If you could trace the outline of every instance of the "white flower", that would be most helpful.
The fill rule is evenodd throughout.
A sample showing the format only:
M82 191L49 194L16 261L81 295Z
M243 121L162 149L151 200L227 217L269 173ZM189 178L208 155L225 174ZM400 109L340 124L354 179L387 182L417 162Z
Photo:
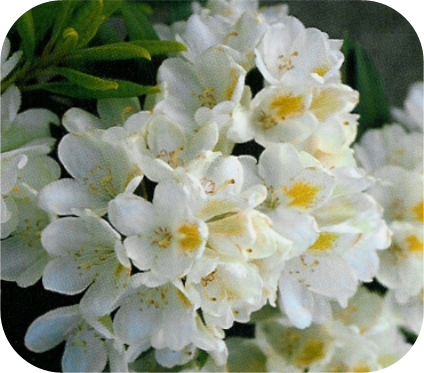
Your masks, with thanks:
M141 110L139 102L137 98L114 98L112 99L102 99L97 101L97 110L99 117L96 116L79 108L71 108L63 115L63 126L70 132L83 134L92 129L107 129L116 126L123 126L132 115L137 113Z
M248 13L256 13L258 8L258 0L209 0L204 8L204 12L211 15L219 15L231 21L236 21L242 15Z
M11 47L10 42L8 38L5 38L2 48L1 53L1 80L5 79L13 70L17 65L23 53L22 51L18 51L13 54L13 55L9 57Z
M385 218L389 223L395 220L421 224L423 223L423 175L412 171L407 170L397 166L388 166L382 168L375 172L373 176L379 179L375 185L368 190L368 193L372 195L384 208L384 214Z
M151 347L155 348L160 359L169 366L177 364L182 360L170 361L172 352L177 353L183 350L192 351L192 346L198 347L213 354L223 364L226 358L226 349L222 334L210 327L205 326L196 313L196 308L188 296L181 282L177 281L173 284L169 283L160 287L148 288L142 285L134 288L123 301L114 319L113 328L117 336L125 343L129 345L127 355L128 361L133 361L144 351ZM138 278L139 274L133 277Z
M135 266L144 272L143 276L145 283L149 286L158 286L183 277L187 274L195 261L203 254L208 234L208 228L203 221L195 217L188 203L189 199L185 190L179 185L173 182L162 182L156 188L153 203L148 202L141 198L130 194L124 194L120 195L110 203L108 212L110 221L119 231L128 236L124 243L126 249Z
M395 291L389 290L385 297L385 301L386 307L390 310L389 312L396 318L396 322L400 325L415 333L417 335L419 335L423 322L423 308L424 296L423 298L424 291L421 290L420 294L414 297L410 297L407 302L402 303L402 304L397 301L395 295Z
M234 321L245 322L249 321L251 312L258 310L261 306L263 282L256 267L230 258L217 258L212 251L208 251L210 252L201 259L187 276L186 288L191 297L200 299L200 303L204 319L208 325L214 326L227 329L233 325ZM206 266L208 270L205 275Z
M240 102L244 87L245 71L240 65L236 64L229 54L223 48L215 47L205 50L192 64L179 58L171 58L165 61L159 69L158 78L164 93L164 100L156 104L155 110L163 111L174 121L185 129L195 130L198 126L195 121L195 112L202 107L213 108L218 104L225 101L231 102L235 105ZM184 79L178 79L184 75Z
M389 226L393 233L393 241L391 247L380 254L380 259L381 265L376 278L385 286L393 291L398 302L405 303L409 298L418 296L423 290L423 251L424 241L422 224L413 224L402 222L394 222Z
M290 16L284 18L283 22L271 25L265 33L256 51L256 65L268 83L275 85L282 85L295 87L300 85L317 86L327 83L340 82L340 74L339 70L344 58L340 50L342 42L338 40L330 40L326 34L314 28L307 28L296 18Z
M37 207L38 200L35 192L30 189L20 186L19 198L13 198L16 208L19 212L16 230L11 236L2 241L1 260L1 280L14 281L21 287L27 287L32 285L38 281L41 277L45 267L49 260L49 256L42 246L40 239L41 231L49 224L50 220L49 215Z
M417 134L416 132L408 133L400 126L396 124L392 124L379 129L368 130L362 137L360 142L354 146L356 159L358 160L361 166L365 168L368 172L372 173L385 166L398 166L408 170L415 170L419 172L423 167L422 161L423 157L423 140L422 135Z
M424 85L422 82L416 82L409 87L408 94L406 99L404 103L404 110L396 108L392 110L392 114L396 120L405 125L409 130L414 131L422 132L424 123L423 115L424 109L424 99L423 95Z
M267 371L279 371L302 372L306 369L316 372L319 371L320 366L330 359L334 350L334 338L326 325L319 325L315 324L304 330L300 330L290 326L287 321L281 318L277 318L257 323L255 332L257 342L264 353L267 359L266 363Z
M105 331L105 334L99 332L88 324L81 314L78 305L66 307L58 308L43 315L35 320L30 326L25 337L25 346L32 351L39 353L47 351L58 345L66 339L65 350L62 359L62 369L66 372L102 372L109 361L111 371L128 372L127 362L125 359L124 349L122 344L114 338L110 331Z
M257 94L251 102L249 115L240 112L240 116L236 115L228 133L228 137L235 142L245 142L253 139L263 146L267 146L271 143L282 142L298 143L309 137L316 128L318 124L316 117L309 111L312 100L312 93L310 89L299 86L295 88L290 88L271 86L264 89Z
M225 49L227 53L233 57L235 61L249 71L254 67L255 54L254 51L266 28L266 24L261 24L256 14L252 13L246 12L233 22L219 16L194 15L190 17L184 26L184 30L176 30L175 38L186 45L188 50L181 53L188 61L194 62L207 48L220 46L219 47Z
M273 143L289 142L293 144L300 150L305 150L319 159L324 159L328 164L331 159L332 165L342 162L337 160L339 154L347 153L356 133L357 117L349 114L358 101L358 93L347 86L340 84L333 84L319 88L312 89L308 86L300 84L294 87L269 86L260 91L250 103L249 112L241 111L235 112L232 125L228 131L228 137L236 142L244 142L253 139L265 147Z
M288 15L289 11L289 6L286 4L279 4L277 5L260 8L259 11L258 17L265 23L269 25L282 22Z
M15 200L21 188L29 188L36 192L50 182L59 178L60 174L60 169L58 164L46 155L50 150L55 140L50 137L49 123L59 124L55 114L47 110L41 109L31 109L18 114L21 101L20 92L14 85L6 90L2 97L1 114L2 118L1 141L2 152L1 157L1 192L2 196L1 203L2 208L1 223L1 237L4 238L11 234L16 228L19 220L17 206Z
M215 146L218 140L218 131L217 126L213 123L204 125L196 132L184 130L181 126L171 121L167 116L162 113L151 115L146 112L141 112L132 117L124 126L127 130L132 132L132 137L138 137L136 141L136 148L140 155L140 166L143 173L150 179L156 182L168 179L174 177L174 170L179 167L184 168L204 151L211 151Z
M92 210L97 214L102 215L106 213L107 203L116 196L125 191L133 192L141 180L142 176L139 166L139 160L125 129L116 127L105 130L90 129L83 134L68 134L60 142L58 152L59 158L65 168L74 179L64 178L45 187L40 194L40 206L47 211L60 215L69 215L87 208Z
M46 289L69 295L77 294L88 288L81 301L81 311L88 315L103 316L113 311L118 300L128 283L131 270L131 265L121 243L119 234L111 228L109 224L102 219L88 213L80 217L67 217L52 222L42 233L41 240L44 247L53 258L49 262L44 271L43 278L43 284Z

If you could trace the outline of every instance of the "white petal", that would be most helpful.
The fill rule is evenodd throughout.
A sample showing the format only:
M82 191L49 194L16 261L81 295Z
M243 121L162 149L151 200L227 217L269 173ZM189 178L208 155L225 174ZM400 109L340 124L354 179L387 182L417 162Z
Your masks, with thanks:
M261 155L258 165L259 173L264 179L266 185L270 186L276 190L288 184L289 180L297 174L303 167L297 150L291 144L277 144L267 147Z
M107 355L105 343L97 336L93 330L84 329L81 333L74 334L67 340L64 353L62 359L62 367L64 372L102 372L106 366L107 360Z
M135 98L120 98L104 99L98 100L97 107L97 111L103 123L104 128L109 128L115 126L122 126L129 117L134 114L141 110L140 104L138 98L134 97Z
M1 64L3 65L6 61L9 55L11 47L10 40L6 37L3 43L1 51Z
M19 110L21 103L21 95L17 87L13 85L6 90L1 96L2 105L1 106L1 112L2 132L7 131L10 127L10 125L14 120ZM2 150L4 145L2 141Z
M124 267L119 263L114 263L108 268L102 268L102 274L89 288L84 295L80 303L81 311L86 315L99 317L110 313L117 307L117 302L122 294L128 282L129 276L128 269Z
M80 262L76 260L71 256L57 258L49 262L44 271L43 278L43 285L45 289L68 295L78 294L84 290L92 283L96 276L96 268L79 268Z
M41 190L39 206L44 210L59 215L69 215L73 214L73 209L78 209L82 210L87 208L95 211L102 215L106 212L107 202L100 197L93 194L89 188L81 184L77 180L71 179L62 179L48 185Z
M69 132L74 133L85 133L89 129L102 129L103 125L101 120L92 114L81 109L77 108L70 108L64 115L62 121L63 125Z
M9 281L17 281L20 287L26 287L32 285L39 280L48 261L48 254L40 247L26 246L24 242L16 235L2 241L1 260L1 279Z
M119 350L118 350L110 340L107 340L106 343L107 352L109 359L110 371L113 372L127 373L128 371L128 362L125 355L125 351Z
M128 236L148 231L152 225L152 221L155 211L151 203L138 196L124 193L115 198L109 203L108 210L108 216L111 222L119 231Z
M19 218L18 214L19 214L16 204L14 200L10 195L2 200L2 208L6 207L8 219L4 222L1 223L1 239L5 238L15 231L18 225Z
M48 350L56 346L63 341L67 333L74 328L81 319L78 305L59 308L49 312L36 319L30 326L25 336L25 345L29 350L40 353Z
M1 77L2 79L6 78L15 67L18 63L23 53L22 51L17 51L4 63L1 64Z
M39 192L43 187L52 182L59 179L61 171L59 164L54 160L47 156L41 156L35 158L31 157L26 165L23 169L20 174L22 181L29 186Z
M71 255L79 251L85 255L95 252L96 248L109 248L112 252L115 244L115 241L120 238L105 220L92 216L94 217L75 218L77 217L67 217L53 221L50 225L46 227L42 233L41 241L45 249L52 255Z

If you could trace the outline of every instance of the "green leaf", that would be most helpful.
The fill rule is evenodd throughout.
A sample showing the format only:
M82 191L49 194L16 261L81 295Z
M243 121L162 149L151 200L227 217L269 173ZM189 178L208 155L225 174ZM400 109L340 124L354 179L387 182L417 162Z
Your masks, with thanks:
M99 46L113 43L117 43L123 41L123 39L119 37L118 36L115 30L112 25L108 22L104 22L99 28L95 36L90 43L90 45L95 46Z
M68 68L58 68L60 67L52 69L52 73L53 72L60 75L79 86L93 90L104 90L117 89L119 84L110 80L106 80L75 70Z
M104 326L109 332L113 333L113 329L112 320L110 315L105 315L97 318L98 322Z
M77 2L81 4L76 8L75 15L72 21L70 26L78 32L79 36L78 47L82 47L88 44L90 40L94 37L97 31L100 26L104 21L106 17L103 13L103 0L86 0L88 1Z
M418 335L411 331L406 328L402 327L401 326L400 330L404 337L405 341L405 342L409 343L413 345L416 341L418 337Z
M186 51L187 49L182 43L174 41L149 40L148 40L138 40L130 42L131 43L140 46L146 49L152 55L169 54L167 53Z
M36 40L34 24L33 18L31 9L25 13L18 19L16 24L18 32L22 40L22 48L24 53L27 58L33 58L36 46Z
M380 75L375 68L372 62L366 53L359 45L355 45L356 67L356 74L357 88L360 94L360 102L357 107L357 111L361 116L360 121L361 129L360 134L368 128L378 128L389 122L390 118L390 114L382 80Z
M354 111L360 115L358 133L358 140L367 129L374 128L379 128L386 124L390 121L390 113L383 83L381 76L375 67L370 58L359 44L354 42L348 37L343 50L345 54L345 66L343 72L344 82L360 92L360 102Z
M127 30L130 40L157 40L159 39L151 23L143 10L144 6L143 4L136 1L124 1L121 8L124 18Z
M51 51L50 50L56 42L59 37L62 33L72 15L72 13L78 2L70 0L63 0L59 2L58 1L59 7L53 28L51 40L49 42L46 48L47 51Z
M103 0L103 15L107 18L113 15L121 6L123 2L123 0Z
M154 94L160 92L157 86L144 86L132 82L119 80L110 80L113 82L118 83L118 89L102 90L95 90L82 87L74 83L68 82L45 83L38 86L37 88L41 88L53 93L75 98L88 99L120 98L131 97L136 97L148 94Z
M192 6L191 1L174 1L170 4L172 4L171 19L170 19L172 23L186 19L192 14Z
M56 1L49 1L32 8L32 12L36 37L37 44L41 42L45 37L48 31L52 27L53 23L57 17L57 14L61 6L60 2Z
M66 60L82 60L83 62L97 60L119 60L135 58L144 58L150 60L151 57L148 51L144 48L140 46L123 42L96 47L79 50L69 55Z
M202 350L199 349L199 351L198 356L196 360L198 361L199 366L199 370L203 368L206 363L208 359L209 355L206 351Z

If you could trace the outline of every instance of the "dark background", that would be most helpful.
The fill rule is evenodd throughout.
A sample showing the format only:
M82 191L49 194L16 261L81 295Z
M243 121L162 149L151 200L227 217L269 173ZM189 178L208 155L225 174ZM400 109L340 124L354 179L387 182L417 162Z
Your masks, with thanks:
M381 74L390 106L402 106L409 85L414 82L423 79L423 53L418 37L413 29L403 16L387 6L375 2L365 1L316 1L291 1L283 2L263 1L267 5L281 3L289 3L289 12L300 19L307 27L316 27L323 31L328 33L331 38L341 38L347 30L352 38L361 44L372 60ZM77 303L81 296L70 297L44 291L40 281L33 287L24 290L12 283L2 281L1 294L1 320L4 331L9 341L16 351L26 360L37 367L50 371L61 371L60 362L64 344L43 354L35 354L27 350L23 344L25 332L32 321L37 317L54 308ZM168 22L172 18L170 2L149 2L155 10L154 21ZM243 328L238 325L234 334L243 334ZM251 329L247 328L246 332L250 335Z

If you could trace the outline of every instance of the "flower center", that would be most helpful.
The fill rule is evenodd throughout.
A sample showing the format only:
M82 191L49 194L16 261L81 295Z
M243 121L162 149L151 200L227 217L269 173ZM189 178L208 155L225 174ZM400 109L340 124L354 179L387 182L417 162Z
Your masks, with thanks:
M313 207L315 203L316 195L321 188L319 186L315 186L307 183L302 182L298 182L293 184L289 190L285 187L282 189L291 200L288 206L293 206L303 208L309 208Z
M288 94L290 95L281 95L274 98L271 103L270 106L275 112L279 119L284 120L288 119L292 117L298 117L302 115L305 109L304 101L304 97L301 95L296 96Z
M187 223L182 226L178 229L178 238L179 246L185 251L189 252L193 252L197 250L203 241L197 226L196 225Z

